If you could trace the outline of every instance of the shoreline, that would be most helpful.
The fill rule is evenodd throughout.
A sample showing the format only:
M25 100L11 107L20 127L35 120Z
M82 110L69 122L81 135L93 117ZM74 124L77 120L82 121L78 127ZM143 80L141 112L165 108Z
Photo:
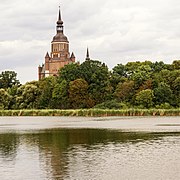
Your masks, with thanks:
M0 116L65 116L84 117L100 117L119 116L180 116L180 108L176 109L127 109L123 110L107 109L79 109L75 110L75 109L66 110L48 109L40 110L36 109L24 110L0 110Z

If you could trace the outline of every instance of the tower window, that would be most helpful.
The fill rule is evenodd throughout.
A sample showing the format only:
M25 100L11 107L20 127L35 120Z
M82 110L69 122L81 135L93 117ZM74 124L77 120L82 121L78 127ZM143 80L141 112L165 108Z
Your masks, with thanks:
M54 54L53 57L56 58L58 57L58 54Z

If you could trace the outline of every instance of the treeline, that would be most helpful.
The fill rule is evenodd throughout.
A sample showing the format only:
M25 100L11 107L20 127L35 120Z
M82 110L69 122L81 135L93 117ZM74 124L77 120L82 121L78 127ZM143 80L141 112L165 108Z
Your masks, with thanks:
M12 71L5 71L0 74L0 109L74 109L89 108L110 109L147 108L145 109L154 108L161 109L180 108L180 60L176 60L171 64L166 64L162 62L156 62L154 63L150 61L140 62L130 62L125 65L121 64L116 65L110 72L107 66L99 61L90 60L84 62L81 64L76 63L67 65L59 71L59 75L56 77L51 77L45 78L39 81L34 81L21 85L17 79L17 74Z

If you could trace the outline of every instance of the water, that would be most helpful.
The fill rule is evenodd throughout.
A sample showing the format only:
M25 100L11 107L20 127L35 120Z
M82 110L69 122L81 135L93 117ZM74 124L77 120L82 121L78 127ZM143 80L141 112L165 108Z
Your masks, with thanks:
M46 117L40 118L39 117L33 118L9 118L5 117L0 119L0 180L37 180L42 179L55 180L59 179L88 180L95 179L100 180L139 179L151 179L176 180L180 179L180 121L179 117L150 118L100 118L61 118L57 117L53 118Z

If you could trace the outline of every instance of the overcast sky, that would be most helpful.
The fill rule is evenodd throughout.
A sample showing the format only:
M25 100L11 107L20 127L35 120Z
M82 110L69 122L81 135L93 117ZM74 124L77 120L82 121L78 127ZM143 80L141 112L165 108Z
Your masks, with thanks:
M120 63L126 64L129 61L142 61L147 60L158 61L162 60L166 63L172 63L173 60L180 59L180 0L60 0L45 0L41 1L33 0L0 0L0 17L1 21L0 32L0 72L7 70L15 70L18 74L18 78L22 83L33 80L37 80L37 67L44 62L44 57L47 51L50 51L50 44L53 37L56 33L55 29L57 20L59 3L61 2L61 10L65 28L65 34L68 38L70 42L70 51L73 51L78 61L83 62L85 58L86 48L88 46L90 50L90 55L92 59L98 59L104 62L111 68Z

